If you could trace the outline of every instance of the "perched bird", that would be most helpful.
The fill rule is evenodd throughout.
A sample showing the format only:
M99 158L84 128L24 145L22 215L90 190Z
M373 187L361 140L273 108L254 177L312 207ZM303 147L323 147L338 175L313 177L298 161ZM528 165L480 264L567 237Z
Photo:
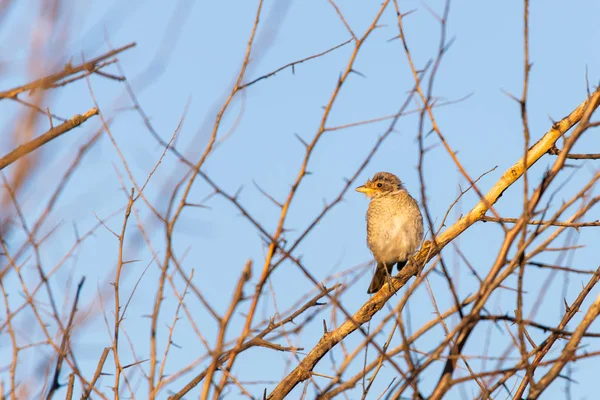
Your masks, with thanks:
M379 172L374 175L372 179L356 189L371 199L366 216L367 226L367 243L377 262L377 267L368 290L369 294L377 292L383 285L387 276L391 274L394 265L398 264L398 271L406 264L409 258L419 246L423 237L423 219L417 201L403 188L402 183L395 175L387 172Z

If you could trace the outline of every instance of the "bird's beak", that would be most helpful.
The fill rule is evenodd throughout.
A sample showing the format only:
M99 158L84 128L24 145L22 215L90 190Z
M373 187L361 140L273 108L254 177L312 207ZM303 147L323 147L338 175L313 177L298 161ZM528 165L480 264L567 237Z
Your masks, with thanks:
M358 187L355 189L358 193L359 192L366 194L371 190L365 186L367 185L363 185Z
M356 191L364 194L368 196L373 192L373 189L371 187L371 182L372 181L368 180L367 181L364 185L360 186L355 189Z

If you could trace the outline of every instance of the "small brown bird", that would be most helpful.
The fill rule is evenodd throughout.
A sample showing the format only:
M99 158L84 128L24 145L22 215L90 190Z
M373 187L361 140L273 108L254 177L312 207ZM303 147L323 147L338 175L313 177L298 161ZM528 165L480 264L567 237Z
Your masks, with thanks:
M371 199L366 216L367 226L367 243L377 262L377 267L368 290L369 294L377 292L383 285L387 276L391 274L394 265L397 264L399 270L406 264L409 258L419 246L423 237L423 219L417 201L403 188L402 183L395 175L387 172L379 172L374 175L372 179L356 189Z

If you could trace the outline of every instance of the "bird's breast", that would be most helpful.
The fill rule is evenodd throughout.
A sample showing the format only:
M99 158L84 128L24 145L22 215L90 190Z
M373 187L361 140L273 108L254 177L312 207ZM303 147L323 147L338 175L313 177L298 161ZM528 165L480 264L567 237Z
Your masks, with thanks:
M375 199L370 203L367 215L367 239L368 245L377 261L389 264L407 260L410 255L418 248L423 235L422 218L416 202L411 199L414 204L392 201L398 199Z

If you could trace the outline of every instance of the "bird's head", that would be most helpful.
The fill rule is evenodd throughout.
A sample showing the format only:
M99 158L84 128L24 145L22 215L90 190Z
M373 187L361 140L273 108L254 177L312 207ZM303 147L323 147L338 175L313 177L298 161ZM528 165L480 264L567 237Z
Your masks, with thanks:
M402 183L396 175L386 172L379 172L374 175L372 179L368 180L365 184L356 188L356 191L363 193L370 198L380 197L390 193L396 192L402 189Z

